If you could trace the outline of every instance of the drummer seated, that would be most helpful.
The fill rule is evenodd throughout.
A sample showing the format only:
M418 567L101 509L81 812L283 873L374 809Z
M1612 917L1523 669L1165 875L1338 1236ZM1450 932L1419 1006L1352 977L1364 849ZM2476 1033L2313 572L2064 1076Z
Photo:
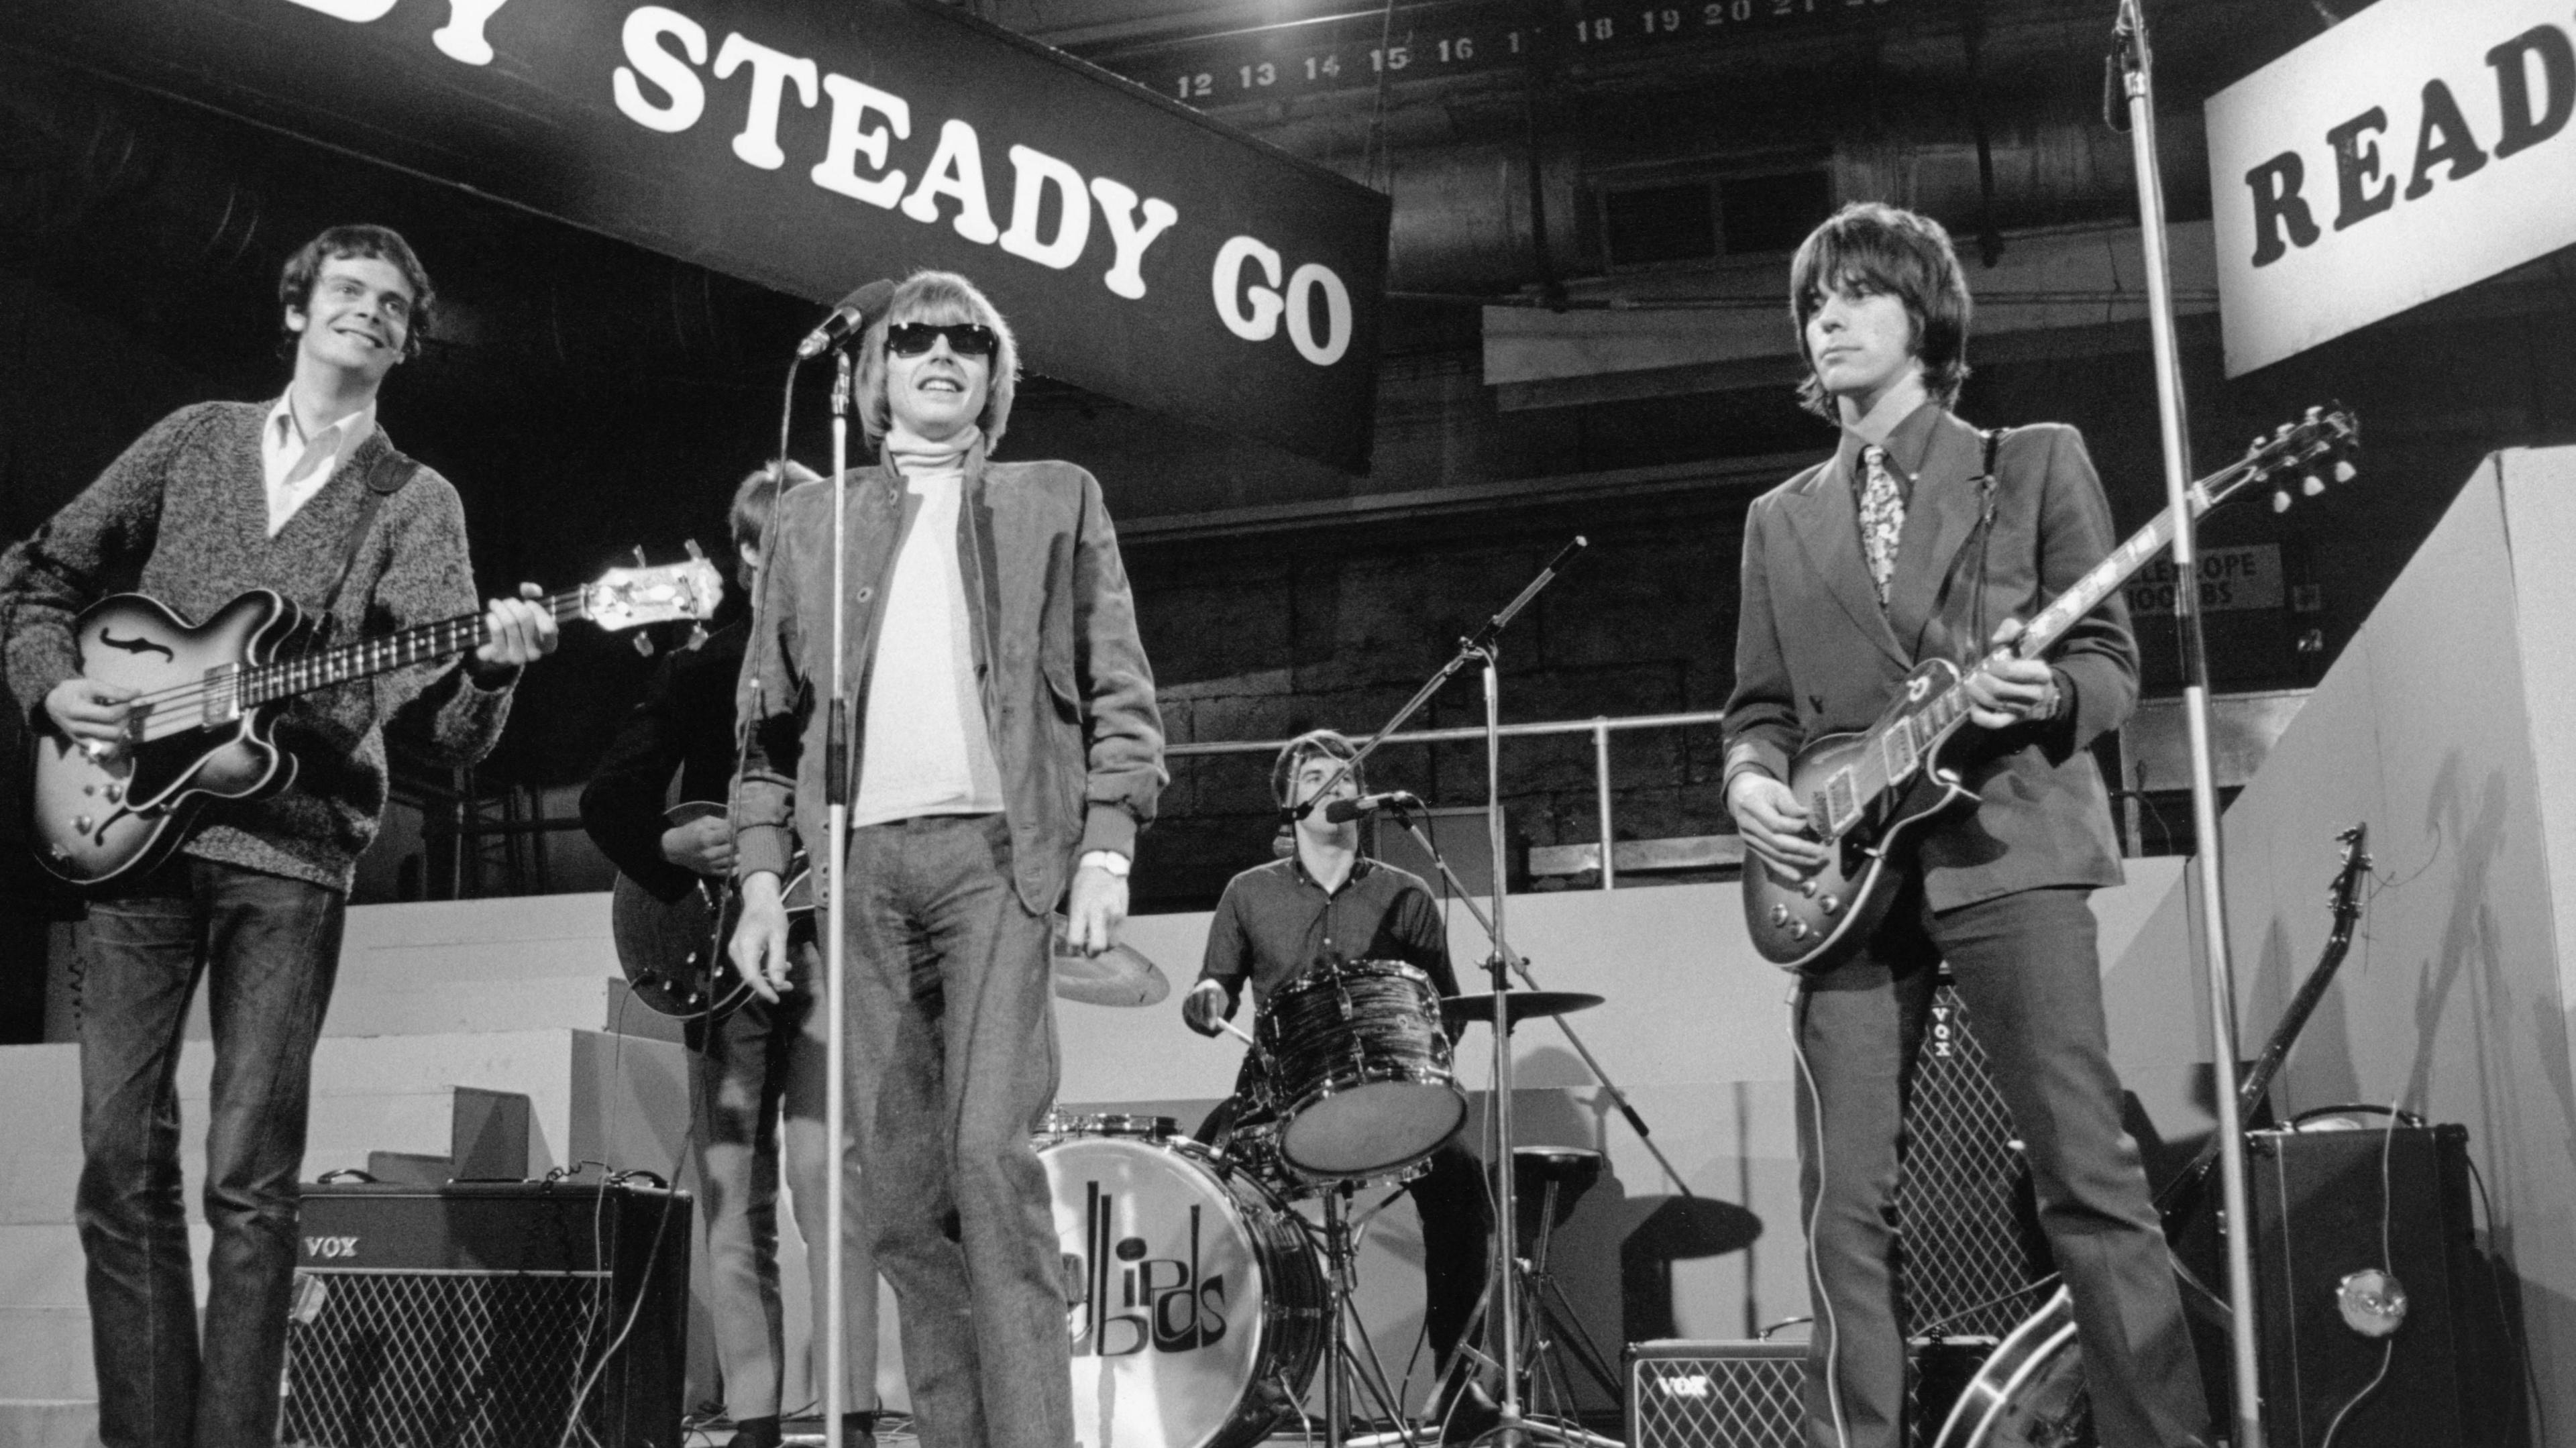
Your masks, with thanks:
M1247 981L1260 1017L1274 998L1323 962L1402 962L1428 978L1432 1030L1438 1030L1436 997L1458 994L1439 909L1421 878L1360 853L1358 823L1328 821L1323 804L1360 795L1365 786L1347 737L1319 729L1289 742L1273 766L1274 799L1293 817L1291 854L1233 877L1216 908L1201 977L1183 1001L1185 1023L1211 1037L1236 1013ZM1463 1442L1492 1424L1496 1410L1461 1359L1460 1348L1485 1282L1492 1216L1481 1164L1454 1132L1421 1160L1426 1169L1407 1183L1423 1224L1426 1332L1437 1359L1442 1387L1434 1406L1445 1441ZM1268 1104L1273 1096L1254 1055L1247 1053L1234 1096L1219 1106L1199 1133L1201 1141L1223 1141L1237 1119ZM1401 1010L1402 993L1370 992L1359 996L1361 1010Z

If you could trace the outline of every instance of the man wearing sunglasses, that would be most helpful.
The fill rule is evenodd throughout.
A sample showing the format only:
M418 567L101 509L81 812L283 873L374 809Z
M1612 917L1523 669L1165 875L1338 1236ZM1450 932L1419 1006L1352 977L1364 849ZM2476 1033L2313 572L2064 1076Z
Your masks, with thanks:
M848 951L845 1013L863 1204L881 1270L898 1294L913 1410L926 1448L1068 1448L1073 1443L1064 1297L1050 1189L1028 1135L1054 1099L1058 1062L1050 977L1050 912L1066 894L1071 948L1108 950L1126 913L1128 862L1164 779L1159 717L1121 557L1097 481L1070 463L988 463L1006 425L1018 375L1015 343L999 312L962 276L924 271L907 280L860 343L860 417L881 461L849 479L845 597L852 732L847 880L836 910ZM793 829L823 853L833 566L830 488L808 484L782 499L737 702L749 745L734 810L745 913L730 948L738 970L764 1000L789 987L788 929L780 894Z

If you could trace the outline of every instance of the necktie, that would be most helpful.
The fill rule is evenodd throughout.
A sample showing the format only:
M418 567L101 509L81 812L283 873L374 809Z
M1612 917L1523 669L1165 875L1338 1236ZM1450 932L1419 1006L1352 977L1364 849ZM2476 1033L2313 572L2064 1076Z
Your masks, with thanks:
M1866 560L1882 607L1886 604L1905 517L1905 506L1897 483L1886 464L1885 449L1871 445L1862 451L1866 477L1860 502L1859 523Z
M284 480L286 486L292 487L303 483L325 464L333 460L340 444L344 423L335 423L310 439Z

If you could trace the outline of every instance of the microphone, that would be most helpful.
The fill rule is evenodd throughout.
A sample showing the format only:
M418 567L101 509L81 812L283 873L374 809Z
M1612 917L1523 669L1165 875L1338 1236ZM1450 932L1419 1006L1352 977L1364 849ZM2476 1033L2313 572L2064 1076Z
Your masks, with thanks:
M844 298L824 321L800 342L796 355L801 360L810 359L837 345L846 338L861 331L885 313L892 299L895 285L889 280L880 279L863 285Z
M1422 808L1424 803L1411 792L1398 790L1364 795L1353 798L1333 801L1324 808L1325 819L1331 823L1343 823L1386 809L1401 811Z

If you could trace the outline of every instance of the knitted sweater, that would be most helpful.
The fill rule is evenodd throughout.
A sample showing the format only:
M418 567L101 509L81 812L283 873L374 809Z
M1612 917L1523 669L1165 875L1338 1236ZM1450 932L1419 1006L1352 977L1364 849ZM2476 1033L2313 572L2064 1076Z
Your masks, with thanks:
M43 703L56 684L79 672L71 625L81 610L109 592L137 588L193 622L253 587L275 589L311 614L322 608L364 500L366 466L390 443L377 430L345 456L329 482L270 538L259 433L268 405L218 402L185 407L154 426L31 537L0 554L0 662L11 694L40 733L54 730ZM212 802L184 850L190 855L347 890L357 858L374 838L387 797L386 731L434 762L462 767L488 754L505 724L510 691L477 688L457 658L326 687L288 702L275 724L275 739L300 766L290 787L261 799ZM329 638L341 642L478 611L460 501L447 480L424 467L382 504L334 608Z

